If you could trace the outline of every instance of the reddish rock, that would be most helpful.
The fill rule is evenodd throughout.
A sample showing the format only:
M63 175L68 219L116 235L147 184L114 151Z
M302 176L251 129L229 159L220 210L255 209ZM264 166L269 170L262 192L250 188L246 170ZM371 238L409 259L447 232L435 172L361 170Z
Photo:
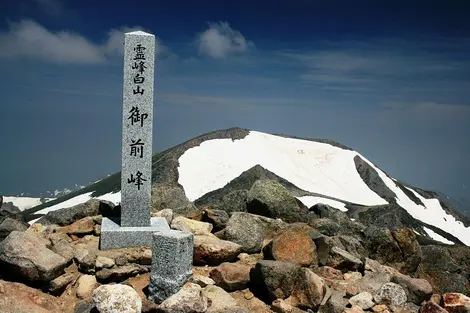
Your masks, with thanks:
M447 313L449 312L434 302L432 301L428 301L421 307L419 313Z
M442 304L442 296L439 294L433 294L430 299L430 301L434 301L436 303L440 305Z
M246 288L250 280L250 272L251 268L250 266L234 263L229 263L225 262L220 265L216 268L210 272L210 277L215 281L216 285L222 288L227 291L241 290Z
M443 305L446 310L452 313L469 313L470 311L470 298L462 294L458 293L447 293L443 295Z
M343 274L340 270L327 266L324 266L320 267L314 272L324 278L334 280L343 280L344 278Z
M267 254L275 260L293 263L302 266L308 266L317 261L316 247L315 244L312 240L302 228L292 228L282 233L273 239L272 243L266 249Z
M65 233L71 235L79 235L92 234L94 231L94 221L92 217L85 217L70 225L62 227L58 227L55 231Z
M321 277L314 273L310 270L306 268L301 268L300 270L291 295L287 302L292 305L304 309L310 309L316 311L318 311L326 292L326 286L324 281Z

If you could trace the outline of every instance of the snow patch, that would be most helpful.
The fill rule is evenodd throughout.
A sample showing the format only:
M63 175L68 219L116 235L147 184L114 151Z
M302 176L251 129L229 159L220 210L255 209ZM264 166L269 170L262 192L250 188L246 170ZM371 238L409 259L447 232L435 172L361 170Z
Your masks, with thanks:
M254 131L250 131L249 135L242 139L233 141L229 139L217 139L204 141L200 145L187 150L179 159L179 178L178 182L182 185L189 200L194 201L209 192L223 187L242 173L258 164L304 190L321 194L334 198L365 205L381 205L389 203L380 197L366 185L355 168L354 158L358 152L342 149L328 144L298 139L286 138Z
M68 208L80 204L84 203L93 198L112 202L116 204L120 203L121 199L121 193L120 191L116 193L110 193L106 194L96 197L91 197L92 192L85 193L72 198L60 203L48 207L36 212L35 214L41 214L45 215L49 212L58 210L64 208ZM33 219L27 223L32 224L40 218Z
M14 206L18 207L21 211L37 206L42 204L40 200L42 199L40 198L26 197L10 197L4 196L3 198L3 202L5 203L12 202ZM54 198L45 198L46 201L50 201L56 199Z
M325 204L335 208L343 212L347 212L348 210L345 206L345 204L339 201L334 200L326 198L313 196L304 196L300 197L297 197L301 202L309 208L319 203Z
M430 237L435 240L446 244L452 245L456 244L453 242L448 240L430 229L425 227L423 227L426 232L429 236Z

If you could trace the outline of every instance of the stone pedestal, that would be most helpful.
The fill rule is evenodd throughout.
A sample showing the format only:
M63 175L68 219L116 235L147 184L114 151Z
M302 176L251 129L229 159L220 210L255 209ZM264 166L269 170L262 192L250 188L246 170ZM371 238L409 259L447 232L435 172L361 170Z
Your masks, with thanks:
M191 233L173 230L161 231L153 233L152 261L151 274L149 288L149 299L156 303L160 303L172 295L178 292L192 274L193 253L194 245L194 235Z

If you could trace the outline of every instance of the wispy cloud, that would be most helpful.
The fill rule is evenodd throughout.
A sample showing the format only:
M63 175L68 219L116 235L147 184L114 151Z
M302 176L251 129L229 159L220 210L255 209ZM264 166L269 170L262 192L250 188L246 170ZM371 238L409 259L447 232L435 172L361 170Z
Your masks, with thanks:
M22 20L16 23L11 23L8 31L0 34L0 58L29 58L54 63L65 64L63 63L80 64L95 64L104 62L110 56L115 55L119 55L123 54L124 33L143 28L137 27L123 27L119 29L111 29L108 33L105 42L101 44L96 44L79 34L69 31L65 31L53 32L32 20ZM156 37L156 55L170 52Z
M254 43L248 40L237 30L232 29L227 22L220 22L218 23L210 23L208 29L198 35L196 43L200 53L216 59L224 58L231 54L236 53L245 52L254 47Z

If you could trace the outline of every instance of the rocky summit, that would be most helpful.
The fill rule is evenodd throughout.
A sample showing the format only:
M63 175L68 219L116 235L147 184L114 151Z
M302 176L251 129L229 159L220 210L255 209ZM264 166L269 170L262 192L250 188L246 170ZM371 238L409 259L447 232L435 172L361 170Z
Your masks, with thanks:
M470 252L467 220L433 194L399 183L354 151L332 141L299 139L234 129L203 135L154 156L151 216L165 219L171 229L191 233L194 237L192 273L185 283L155 302L148 299L154 247L148 246L104 250L100 248L101 225L104 219L120 216L119 193L120 176L116 174L69 195L24 211L4 203L0 210L0 312L133 312L169 312L173 313L208 312L247 312L399 313L470 312ZM210 158L204 149L220 144L227 145L210 151ZM253 151L244 150L246 141ZM276 162L265 161L271 156ZM421 216L420 210L430 212Z

